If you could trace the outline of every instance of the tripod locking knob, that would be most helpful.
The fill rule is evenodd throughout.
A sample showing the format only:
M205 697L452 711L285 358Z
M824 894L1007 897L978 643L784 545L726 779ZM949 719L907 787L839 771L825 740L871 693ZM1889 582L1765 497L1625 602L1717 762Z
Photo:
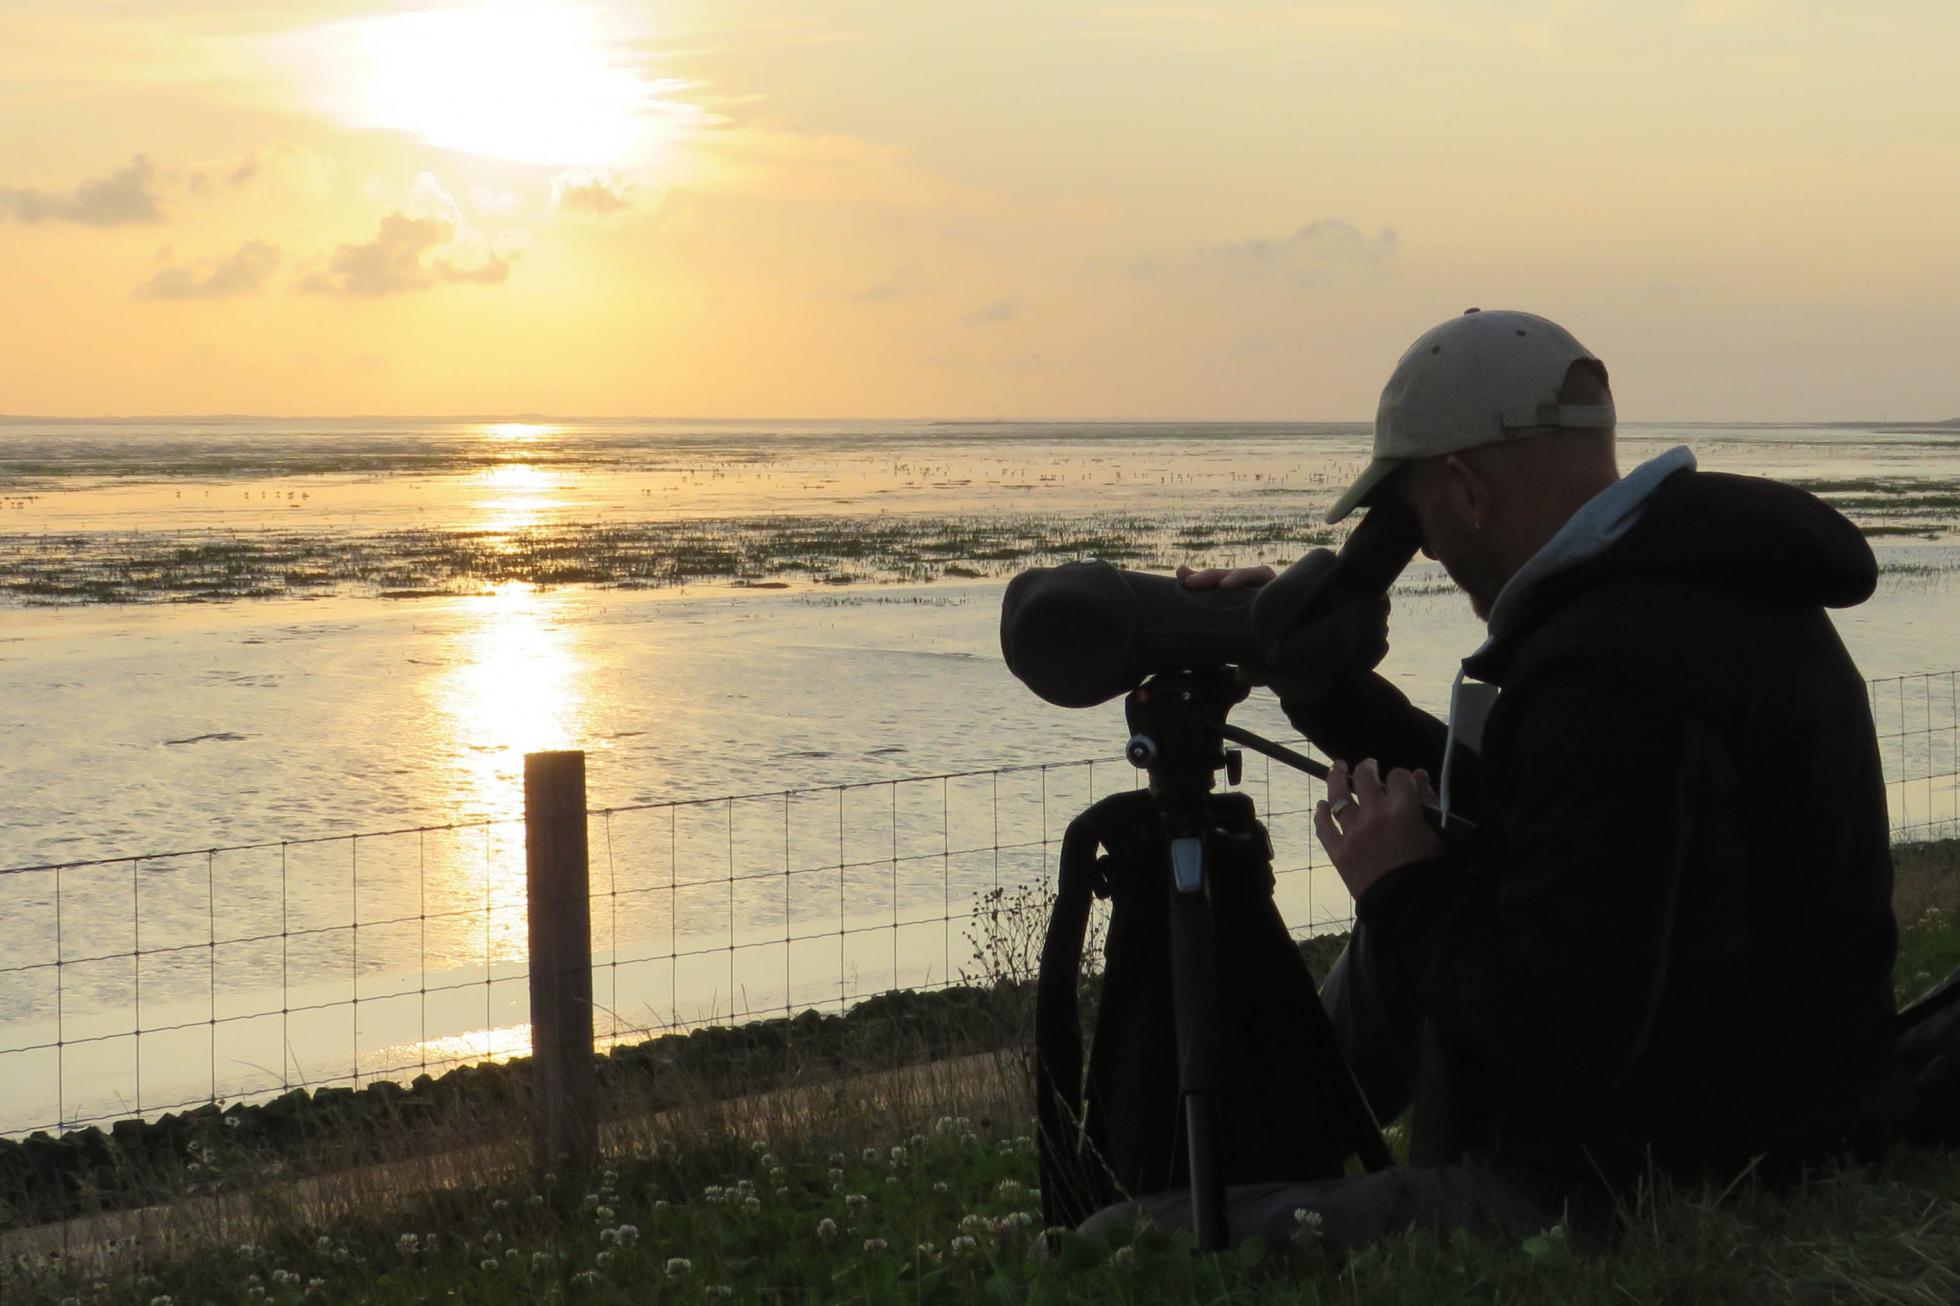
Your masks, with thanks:
M1136 734L1128 742L1124 751L1127 759L1136 769L1147 770L1155 763L1159 754L1158 746L1148 735Z

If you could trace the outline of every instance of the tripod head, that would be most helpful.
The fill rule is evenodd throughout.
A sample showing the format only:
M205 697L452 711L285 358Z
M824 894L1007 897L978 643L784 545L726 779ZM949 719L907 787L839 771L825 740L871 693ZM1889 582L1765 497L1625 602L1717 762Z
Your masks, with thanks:
M1151 789L1161 797L1187 797L1211 791L1216 770L1225 768L1232 783L1238 783L1240 752L1224 747L1227 712L1247 697L1248 691L1229 668L1216 668L1159 673L1132 691L1125 699L1125 716L1133 735L1124 749L1127 760L1149 775Z

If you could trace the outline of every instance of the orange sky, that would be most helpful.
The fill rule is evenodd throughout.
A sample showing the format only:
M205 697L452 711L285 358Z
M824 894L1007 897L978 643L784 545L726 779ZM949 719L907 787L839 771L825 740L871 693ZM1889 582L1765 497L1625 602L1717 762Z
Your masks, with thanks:
M1946 0L1860 5L1762 0L1473 0L1375 4L1082 4L1059 0L690 0L669 4L374 4L351 0L25 0L0 16L0 412L58 414L202 412L1250 418L1364 418L1401 347L1432 322L1470 305L1525 307L1559 317L1610 363L1624 417L1761 419L1960 416L1960 113L1950 86L1960 7Z

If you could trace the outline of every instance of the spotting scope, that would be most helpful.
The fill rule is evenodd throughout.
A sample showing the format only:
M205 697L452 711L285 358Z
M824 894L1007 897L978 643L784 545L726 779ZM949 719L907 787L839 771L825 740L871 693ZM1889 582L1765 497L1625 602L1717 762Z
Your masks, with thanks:
M1373 505L1339 551L1315 548L1261 587L1190 589L1174 577L1125 570L1099 560L1026 570L1012 579L1004 594L1000 631L1003 656L1012 673L1044 700L1063 707L1091 707L1134 690L1153 674L1227 667L1273 667L1286 637L1351 600L1382 596L1412 558L1421 541L1419 525L1407 510L1392 504Z

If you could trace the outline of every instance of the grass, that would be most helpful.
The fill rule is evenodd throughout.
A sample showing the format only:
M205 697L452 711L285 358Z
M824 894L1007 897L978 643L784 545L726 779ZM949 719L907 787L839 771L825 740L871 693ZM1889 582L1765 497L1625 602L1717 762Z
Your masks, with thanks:
M558 522L505 531L415 529L356 535L315 530L173 535L86 533L41 536L0 535L0 595L27 604L143 603L353 593L397 597L476 592L514 580L538 586L593 585L639 588L721 581L734 584L908 582L1010 575L1026 567L1092 556L1140 568L1168 568L1199 547L1212 560L1279 559L1334 540L1334 532L1293 515L1227 514L1156 519L1123 514L977 517L770 517L619 523Z
M1251 1244L1223 1257L1193 1257L1188 1239L1142 1229L1112 1247L1041 1233L1024 1059L1010 1053L866 1072L734 1098L704 1093L675 1109L614 1121L601 1167L589 1176L531 1174L523 1164L524 1121L488 1109L471 1132L487 1142L465 1152L418 1155L405 1135L402 1160L132 1217L74 1235L65 1255L26 1254L35 1244L12 1235L13 1270L0 1270L0 1296L10 1302L481 1302L1086 1302L1948 1303L1960 1299L1960 1165L1951 1151L1898 1148L1876 1174L1821 1174L1790 1195L1767 1194L1745 1182L1725 1191L1659 1190L1630 1204L1615 1238L1593 1243L1555 1227L1515 1242L1415 1235L1336 1256L1305 1226L1283 1244ZM1937 908L1905 924L1898 978L1902 995L1923 986L1921 970L1960 961L1960 933Z

